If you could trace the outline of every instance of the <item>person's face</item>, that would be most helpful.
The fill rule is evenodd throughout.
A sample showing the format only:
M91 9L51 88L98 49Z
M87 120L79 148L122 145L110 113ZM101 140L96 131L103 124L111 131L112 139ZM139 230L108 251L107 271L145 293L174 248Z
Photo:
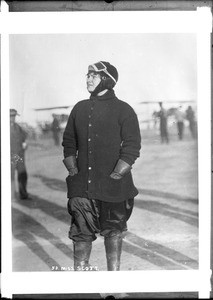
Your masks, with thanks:
M88 72L86 79L87 77L86 81L87 85L87 89L91 94L99 84L101 81L101 79L100 74L98 74L94 72L90 72L89 74Z

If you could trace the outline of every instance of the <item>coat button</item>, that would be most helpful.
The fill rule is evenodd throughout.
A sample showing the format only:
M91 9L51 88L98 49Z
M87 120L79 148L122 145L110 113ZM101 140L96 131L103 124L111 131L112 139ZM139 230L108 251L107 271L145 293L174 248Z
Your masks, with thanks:
M88 183L91 183L91 180L88 180Z
M93 168L89 167L87 168L90 170Z
M91 138L89 138L88 141L91 141Z
M93 124L89 123L89 127L93 126L91 125Z

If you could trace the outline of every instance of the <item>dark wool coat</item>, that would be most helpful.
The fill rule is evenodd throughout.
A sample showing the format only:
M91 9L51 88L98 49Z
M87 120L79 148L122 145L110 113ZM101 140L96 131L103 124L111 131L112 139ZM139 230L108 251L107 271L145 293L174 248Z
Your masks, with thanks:
M67 123L63 136L64 157L73 156L77 155L77 161L79 173L73 176L69 176L66 178L68 189L68 199L77 196L100 200L108 202L120 202L135 197L138 193L133 183L131 172L127 174L121 179L117 180L110 177L110 175L116 165L119 158L132 165L139 156L141 139L138 120L136 114L130 105L118 99L115 95L113 90L110 90L102 96L91 96L90 99L84 100L77 103L72 110Z

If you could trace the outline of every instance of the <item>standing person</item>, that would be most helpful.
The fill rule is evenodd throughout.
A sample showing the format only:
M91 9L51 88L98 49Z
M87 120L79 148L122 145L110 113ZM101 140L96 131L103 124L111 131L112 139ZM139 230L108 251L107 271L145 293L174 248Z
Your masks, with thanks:
M178 134L179 140L182 140L183 139L184 125L185 114L183 110L181 104L177 109L175 113L175 114L177 125Z
M193 139L197 138L196 137L196 127L195 114L191 106L188 106L187 110L186 111L186 119L188 120L189 124L190 131Z
M160 110L158 113L158 116L160 120L160 129L161 143L165 143L163 142L169 143L168 131L167 126L167 113L165 109L164 110L162 102L159 102Z
M53 133L53 136L54 142L56 146L59 146L60 142L60 124L58 119L56 115L54 114L52 114L53 120L52 124L51 125L51 129Z
M127 221L132 213L134 198L138 193L134 185L131 172L132 166L140 154L140 147L141 139L139 125L136 114L131 106L117 98L113 89L118 79L118 73L116 68L108 62L100 61L89 66L87 76L87 90L91 94L89 99L78 102L71 111L63 136L64 157L63 161L69 173L66 179L68 188L68 211L71 216L71 225L68 237L73 241L74 251L74 270L84 270L88 265L93 241L97 238L95 234L100 233L104 239L108 271L118 271L120 267L120 258L122 250L122 240L123 234L127 229Z
M20 199L30 199L27 190L27 181L28 177L26 169L25 160L25 151L27 147L27 145L26 141L27 135L20 125L16 123L16 116L19 115L15 109L10 109L10 135L11 157L11 183L14 194L15 192L15 171L17 171L18 186Z

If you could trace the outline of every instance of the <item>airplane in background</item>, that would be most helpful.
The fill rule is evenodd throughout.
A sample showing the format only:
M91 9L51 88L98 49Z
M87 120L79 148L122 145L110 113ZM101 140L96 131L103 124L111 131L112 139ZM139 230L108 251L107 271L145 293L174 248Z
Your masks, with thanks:
M53 114L54 115L58 118L62 131L65 128L69 115L73 106L74 105L63 105L65 106L61 106L41 107L32 109L37 113L37 122L42 129L42 130L47 131L49 132L52 121Z
M160 99L162 100L148 101L142 101L138 103L136 110L137 112L140 125L141 128L148 129L154 124L155 125L157 120L156 115L156 114L159 109L159 104L161 101L167 111L169 116L174 118L174 116L176 109L180 106L187 107L190 105L192 106L196 114L197 107L196 106L196 100L191 99L187 100L164 100ZM146 109L141 111L140 106L141 105L145 105ZM172 124L173 123L172 118L171 117L170 123Z

